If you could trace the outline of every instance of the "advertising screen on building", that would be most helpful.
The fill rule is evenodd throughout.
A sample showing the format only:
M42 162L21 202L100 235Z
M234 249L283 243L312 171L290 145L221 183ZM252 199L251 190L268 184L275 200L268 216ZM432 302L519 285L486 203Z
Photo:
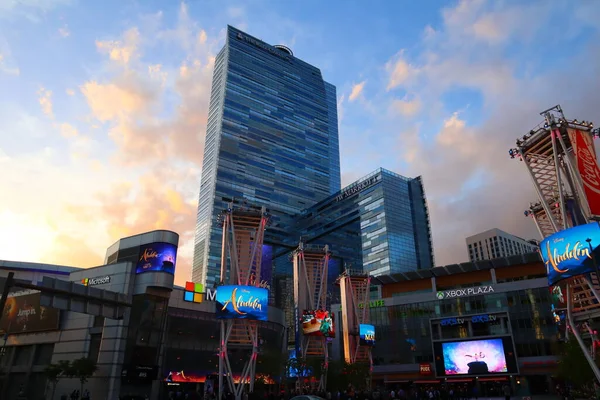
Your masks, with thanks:
M375 344L375 328L373 325L367 324L360 324L359 327L359 335L360 343L361 345L372 346Z
M0 323L0 334L6 333L11 334L39 332L59 329L59 310L40 306L40 293L34 293L30 294L18 295L8 297L5 305Z
M595 271L594 260L600 260L600 226L596 222L578 226L565 230L561 231L546 238L540 243L540 252L547 269L549 285L553 285L558 281Z
M226 285L217 287L216 300L216 315L218 319L249 319L267 321L268 317L268 290L264 288L260 288L251 286L231 285Z
M174 274L176 261L177 250L177 246L169 243L152 243L141 247L138 261L136 265L136 274L153 271L156 272L164 272Z
M499 337L501 338L481 339L464 341L440 342L434 343L434 348L437 374L440 376L451 376L455 375L476 376L495 374L499 374L518 373L511 337Z
M301 319L302 331L304 335L331 337L335 337L335 331L333 314L331 312L322 310L304 310Z

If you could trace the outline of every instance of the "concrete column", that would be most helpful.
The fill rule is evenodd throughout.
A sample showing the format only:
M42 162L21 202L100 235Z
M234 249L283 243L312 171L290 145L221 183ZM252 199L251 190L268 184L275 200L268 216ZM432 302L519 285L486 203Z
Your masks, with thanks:
M470 320L468 320L468 333L469 337L472 337L473 335L472 321Z
M492 281L493 284L497 284L497 280L495 270L495 268L494 268L490 269L490 270Z
M435 277L431 277L431 281L432 291L434 293L438 292L437 291L436 278Z

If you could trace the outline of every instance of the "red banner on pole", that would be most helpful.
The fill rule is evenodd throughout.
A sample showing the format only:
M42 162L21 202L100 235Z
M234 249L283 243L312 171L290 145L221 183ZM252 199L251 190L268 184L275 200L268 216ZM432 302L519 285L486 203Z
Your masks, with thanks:
M600 169L598 165L592 136L589 133L578 130L571 130L570 136L577 162L577 167L583 182L585 193L592 215L600 216Z

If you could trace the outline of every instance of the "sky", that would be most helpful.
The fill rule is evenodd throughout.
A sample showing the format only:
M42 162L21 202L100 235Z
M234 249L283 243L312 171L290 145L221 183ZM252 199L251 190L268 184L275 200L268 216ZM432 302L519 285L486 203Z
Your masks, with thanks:
M320 1L254 0L250 2L190 0L184 3L168 0L0 0L0 259L89 267L103 264L106 248L120 238L155 229L170 229L180 234L176 284L190 279L194 229L214 57L224 43L227 23L269 43L288 45L298 57L320 68L326 80L337 86L342 182L345 186L381 166L408 177L422 176L429 206L437 266L468 260L465 237L495 227L526 238L538 238L534 223L522 213L536 197L524 164L507 156L517 139L541 122L540 112L560 103L568 118L600 122L600 2L595 0L509 1L499 0L425 1Z

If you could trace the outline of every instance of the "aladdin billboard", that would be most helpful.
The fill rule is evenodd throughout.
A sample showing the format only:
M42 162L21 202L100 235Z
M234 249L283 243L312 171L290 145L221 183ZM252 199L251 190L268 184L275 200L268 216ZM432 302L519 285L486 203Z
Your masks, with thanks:
M59 310L40 306L40 292L27 294L15 295L8 297L5 305L0 323L0 333L4 333L13 334L39 332L59 329Z
M165 272L170 274L174 274L177 251L177 246L172 244L159 242L141 246L138 260L136 266L136 274L153 271L156 272Z
M561 280L592 272L595 272L597 266L593 264L599 260L600 244L600 226L596 222L578 226L554 234L544 239L540 244L540 250L542 258L546 266L549 286L553 285Z
M250 286L232 285L226 285L217 287L216 300L216 315L217 319L248 319L266 321L268 320L268 290L264 288Z

